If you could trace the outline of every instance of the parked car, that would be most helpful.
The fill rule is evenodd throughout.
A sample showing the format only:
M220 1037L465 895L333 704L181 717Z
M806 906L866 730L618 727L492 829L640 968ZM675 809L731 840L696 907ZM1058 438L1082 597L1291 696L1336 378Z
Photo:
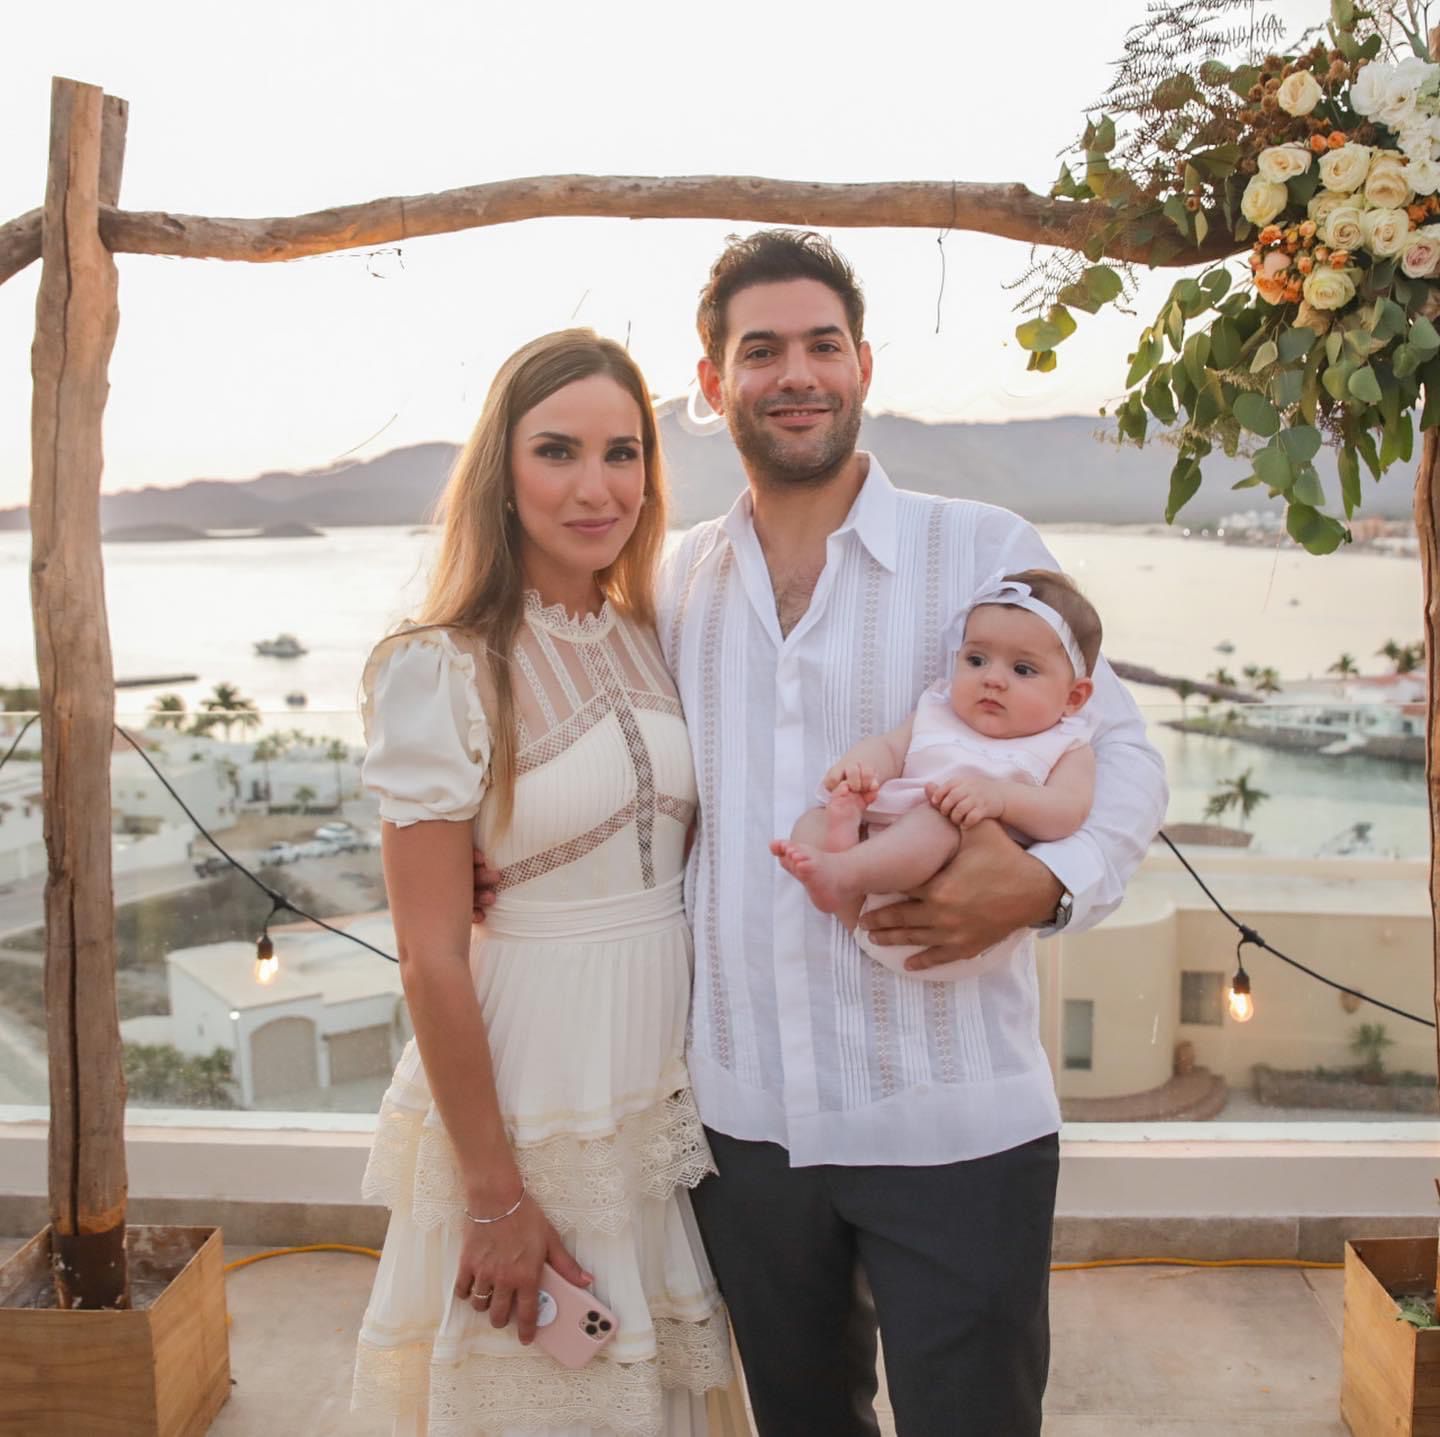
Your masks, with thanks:
M271 842L259 855L258 861L261 866L283 866L294 862L301 856L297 847L290 843L282 841Z
M331 821L322 825L314 831L314 838L322 840L329 840L342 843L355 836L356 831L351 824L345 821Z
M192 866L197 876L203 878L212 877L226 870L229 866L226 859L217 854L207 854L194 862Z

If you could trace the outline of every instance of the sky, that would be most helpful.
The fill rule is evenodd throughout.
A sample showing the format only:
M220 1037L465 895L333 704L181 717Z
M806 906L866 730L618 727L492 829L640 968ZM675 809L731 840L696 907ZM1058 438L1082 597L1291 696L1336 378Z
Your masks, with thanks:
M745 174L832 181L955 179L1049 185L1144 3L939 5L930 0L793 5L737 0L723 7L617 0L613 3L263 0L239 8L158 0L67 0L10 14L0 72L0 222L37 206L43 197L51 74L98 84L131 104L121 206L215 216L273 216L538 174ZM110 373L104 492L318 467L424 440L464 438L499 362L528 337L575 322L626 340L660 397L683 395L694 378L694 303L711 261L735 223L552 219L408 241L399 249L265 265L119 255L121 324ZM1008 284L1025 268L1026 246L980 235L874 228L832 232L864 282L876 369L870 407L924 418L987 421L1093 412L1120 392L1127 353L1177 274L1145 275L1134 314L1084 318L1048 377L1026 374ZM25 502L29 480L29 364L38 263L0 287L0 508ZM1274 0L1294 31L1323 16L1320 0Z

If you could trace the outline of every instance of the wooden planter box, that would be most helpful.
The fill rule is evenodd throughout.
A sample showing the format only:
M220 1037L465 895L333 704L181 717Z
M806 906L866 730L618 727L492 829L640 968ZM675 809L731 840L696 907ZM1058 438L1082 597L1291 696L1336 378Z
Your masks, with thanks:
M1433 1235L1421 1238L1381 1238L1356 1240L1345 1247L1343 1367L1341 1415L1356 1437L1440 1437L1440 1329L1419 1330L1397 1318L1393 1295L1422 1295L1436 1290L1437 1238Z
M136 1226L127 1230L133 1309L60 1311L35 1305L50 1288L50 1229L41 1232L0 1268L0 1433L7 1437L201 1437L229 1395L230 1387L221 1230L207 1227Z

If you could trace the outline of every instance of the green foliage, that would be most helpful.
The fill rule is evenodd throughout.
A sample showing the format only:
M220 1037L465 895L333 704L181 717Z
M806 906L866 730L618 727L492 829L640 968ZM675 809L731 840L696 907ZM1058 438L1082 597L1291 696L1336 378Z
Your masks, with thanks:
M20 685L10 686L0 685L0 711L28 713L38 712L40 704L40 694L38 688Z
M1352 1034L1349 1043L1350 1050L1359 1060L1359 1071L1368 1079L1377 1080L1384 1076L1383 1052L1394 1045L1394 1040L1389 1037L1383 1024L1360 1024Z
M1269 794L1251 786L1250 781L1251 770L1247 769L1244 773L1222 780L1222 785L1208 800L1204 813L1206 818L1223 818L1232 808L1238 811L1240 819L1240 828L1244 828L1256 808L1269 798Z
M124 1072L130 1100L187 1108L233 1108L235 1103L231 1085L233 1080L231 1053L218 1047L208 1056L188 1057L170 1044L127 1043L123 1047Z

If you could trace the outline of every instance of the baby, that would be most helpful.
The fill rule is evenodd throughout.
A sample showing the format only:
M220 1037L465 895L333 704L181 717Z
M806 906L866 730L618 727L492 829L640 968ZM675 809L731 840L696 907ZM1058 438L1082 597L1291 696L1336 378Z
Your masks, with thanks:
M954 672L923 693L915 713L895 730L857 743L825 774L819 806L802 815L789 838L770 844L784 869L802 882L815 906L855 928L861 911L897 901L949 863L959 848L964 830L993 817L1024 841L1060 840L1078 830L1092 804L1095 766L1087 721L1078 716L1090 697L1102 634L1100 617L1066 574L1029 569L1010 576L996 575L982 587L956 625ZM932 966L912 975L941 981L983 971L1013 951L1024 935L1014 935L973 959ZM859 946L876 961L898 970L921 948L875 945L858 929Z

